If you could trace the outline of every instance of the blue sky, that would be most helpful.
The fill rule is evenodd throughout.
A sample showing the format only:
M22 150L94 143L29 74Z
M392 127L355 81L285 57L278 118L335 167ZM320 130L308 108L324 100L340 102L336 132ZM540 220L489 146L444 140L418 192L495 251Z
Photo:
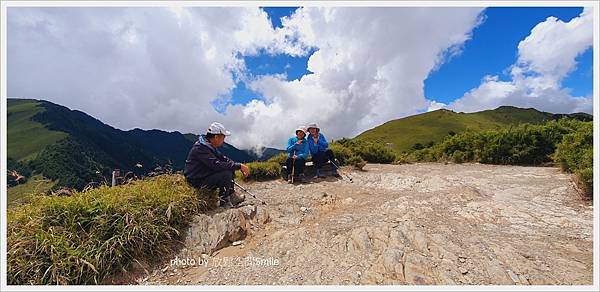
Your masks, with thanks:
M507 7L485 9L485 22L473 31L472 39L465 44L462 54L450 60L429 76L425 81L425 96L440 102L447 103L461 96L470 89L478 86L482 77L486 75L498 75L503 79L508 79L507 70L517 59L517 47L520 41L526 38L537 24L546 20L551 15L563 21L567 22L581 13L583 8L554 8L532 7L515 8ZM588 52L580 57L577 71L573 73L564 81L563 85L573 89L572 94L577 95L587 95L592 93L592 77L590 73L592 66L592 50L588 48Z
M579 7L495 7L484 10L485 18L483 23L474 29L471 39L465 43L461 53L448 59L424 81L424 93L426 98L448 104L464 95L468 91L476 87L481 83L481 79L487 75L499 75L501 80L509 80L509 67L517 60L517 47L520 41L526 38L537 24L552 16L566 22L579 15L583 9ZM306 69L308 59L315 50L311 50L306 56L294 57L284 54L270 55L263 51L254 56L244 56L249 77L254 78L264 75L277 74L284 74L288 80L296 80L311 72ZM571 94L575 96L588 96L592 94L593 79L592 52L591 48L577 58L578 65L575 71L568 75L563 81L563 87L571 89ZM260 94L247 88L243 81L239 81L232 93L231 104L245 104L253 99L263 99ZM268 15L274 28L281 27L281 18L293 14L297 7L262 7Z
M244 56L244 61L246 65L247 72L250 78L254 78L265 75L282 74L286 76L286 80L296 80L311 72L307 70L307 63L314 50L310 50L306 56L301 56L297 57L284 54L280 54L270 55L263 50L261 50L258 55ZM244 81L238 81L232 92L232 97L231 104L245 104L254 99L263 99L262 95L248 88ZM289 16L295 12L298 7L261 7L268 15L272 25L275 28L282 28L281 18Z

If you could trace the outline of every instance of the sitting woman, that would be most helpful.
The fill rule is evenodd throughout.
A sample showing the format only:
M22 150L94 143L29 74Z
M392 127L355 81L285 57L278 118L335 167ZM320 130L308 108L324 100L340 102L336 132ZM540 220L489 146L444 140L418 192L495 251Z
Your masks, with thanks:
M322 173L322 167L329 161L334 162L335 158L333 153L331 149L328 149L328 143L324 135L321 133L319 128L316 123L312 123L308 125L309 135L307 139L309 150L311 154L313 162L316 168L316 177L322 178L325 177ZM339 177L339 174L337 173L335 163L333 169L334 176Z
M288 139L287 151L288 153L288 158L286 162L287 171L288 175L286 180L293 182L297 179L301 182L305 182L304 171L305 164L309 151L308 144L305 138L306 134L303 127L298 127L295 132L296 136Z

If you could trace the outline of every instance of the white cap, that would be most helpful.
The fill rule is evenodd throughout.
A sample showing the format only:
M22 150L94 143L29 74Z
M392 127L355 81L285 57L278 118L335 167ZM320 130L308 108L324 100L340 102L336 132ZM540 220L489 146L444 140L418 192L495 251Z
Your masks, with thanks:
M213 122L209 127L207 131L207 133L212 134L216 134L214 135L221 134L227 136L231 135L231 133L225 129L225 128L222 124L217 122Z
M307 129L309 130L310 128L314 128L318 130L319 130L319 128L316 123L310 123L309 125L308 123Z
M303 126L298 126L295 131L294 133L297 133L297 131L302 131L305 135L306 133L306 128Z

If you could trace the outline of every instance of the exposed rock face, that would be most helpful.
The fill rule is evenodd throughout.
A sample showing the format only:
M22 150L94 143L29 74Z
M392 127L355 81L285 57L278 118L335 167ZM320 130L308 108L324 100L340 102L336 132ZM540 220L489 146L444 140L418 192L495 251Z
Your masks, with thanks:
M593 212L591 204L580 200L571 184L570 176L555 168L480 165L476 164L414 164L410 165L367 165L365 172L349 172L355 182L331 178L302 185L291 185L279 180L250 184L246 187L267 203L199 216L191 227L185 250L179 255L206 259L206 265L163 272L159 269L141 283L206 285L297 284L385 285L390 284L433 285L591 285L593 268L592 240ZM233 258L241 261L226 262ZM251 197L247 203L255 203Z
M226 210L222 212L211 215L200 214L195 217L187 233L185 244L190 250L210 255L215 251L227 246L236 241L243 239L247 236L249 229L254 225L268 223L269 216L265 208L248 205L239 208Z

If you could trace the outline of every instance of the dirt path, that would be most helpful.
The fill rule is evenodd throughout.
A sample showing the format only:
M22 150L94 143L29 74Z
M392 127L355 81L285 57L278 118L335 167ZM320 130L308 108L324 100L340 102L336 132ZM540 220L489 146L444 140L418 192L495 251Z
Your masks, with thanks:
M365 172L351 172L354 184L345 180L329 179L303 185L294 186L281 181L254 183L245 186L268 204L264 208L270 215L271 222L249 230L242 244L223 248L210 256L187 251L179 256L197 259L195 265L175 265L156 270L138 284L246 285L263 284L505 284L572 284L591 285L593 268L592 243L593 215L591 203L579 200L568 176L555 168L500 166L472 164L413 164L409 165L368 165Z

